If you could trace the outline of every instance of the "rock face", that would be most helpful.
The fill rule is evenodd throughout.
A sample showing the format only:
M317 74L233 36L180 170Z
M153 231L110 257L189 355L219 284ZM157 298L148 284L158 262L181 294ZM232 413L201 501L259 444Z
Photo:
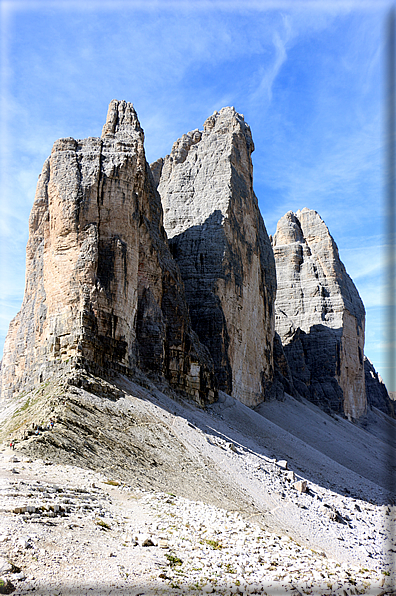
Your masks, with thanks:
M144 152L144 135L132 104L114 99L110 104L101 138L78 140L64 138L55 142L50 158L45 162L37 187L36 197L30 217L27 255L25 296L21 310L11 323L5 346L2 370L2 395L7 396L21 388L42 381L60 367L80 366L96 372L120 371L131 375L136 367L166 377L174 387L183 390L200 402L213 401L215 397L212 360L191 328L179 270L170 253L162 222L162 207Z
M375 407L384 412L391 417L395 418L394 402L392 400L380 375L376 371L370 360L365 355L364 360L365 383L366 387L367 403L369 407Z
M262 402L273 386L274 303L276 287L273 253L253 189L251 154L254 148L250 129L243 117L232 108L227 107L209 117L204 124L203 132L196 130L186 134L174 144L171 153L151 166L161 196L164 212L164 223L172 253L179 266L184 283L193 327L202 343L207 346L213 358L219 387L250 407Z
M337 247L324 222L316 212L305 208L297 213L289 212L279 221L273 240L273 247L277 271L276 330L280 336L293 378L294 387L300 394L327 409L343 412L346 416L356 419L366 412L366 398L363 359L365 314L364 307L357 290L340 260Z

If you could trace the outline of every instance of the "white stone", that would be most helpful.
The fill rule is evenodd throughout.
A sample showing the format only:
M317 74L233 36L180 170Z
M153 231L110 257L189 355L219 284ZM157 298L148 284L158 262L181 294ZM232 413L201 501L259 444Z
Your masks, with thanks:
M288 464L286 460L280 460L276 462L276 465L280 468L286 470L288 469Z

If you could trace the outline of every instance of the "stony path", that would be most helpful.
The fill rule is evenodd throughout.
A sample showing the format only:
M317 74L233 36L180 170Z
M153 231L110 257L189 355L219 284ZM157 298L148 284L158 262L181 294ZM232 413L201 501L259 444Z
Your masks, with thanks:
M366 568L348 565L302 546L285 535L274 534L260 527L237 511L229 511L197 501L193 501L165 493L146 491L122 484L116 485L100 474L71 466L47 465L41 461L30 462L6 453L6 461L3 465L0 488L1 508L0 575L17 596L32 594L51 596L97 595L202 594L295 594L339 595L366 594L372 596L390 594L394 578L390 569ZM355 502L364 516L365 503Z

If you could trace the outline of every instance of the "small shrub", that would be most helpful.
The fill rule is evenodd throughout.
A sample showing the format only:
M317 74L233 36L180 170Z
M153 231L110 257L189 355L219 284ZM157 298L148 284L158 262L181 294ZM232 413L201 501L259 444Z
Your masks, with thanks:
M16 589L14 585L8 580L6 580L0 579L0 594L11 594Z
M167 554L165 555L168 561L168 565L171 567L181 566L183 563L183 561L178 557L174 555L170 554Z
M223 548L222 544L218 541L217 540L205 539L205 543L212 547L212 548L216 550L220 550Z
M102 520L96 520L95 523L103 529L106 530L111 530L111 526Z

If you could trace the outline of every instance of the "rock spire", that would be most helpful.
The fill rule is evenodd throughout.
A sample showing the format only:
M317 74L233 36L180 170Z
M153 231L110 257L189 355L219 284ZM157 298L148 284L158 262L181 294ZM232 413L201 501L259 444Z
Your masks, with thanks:
M390 417L395 418L395 406L394 402L391 398L381 377L375 369L371 361L365 356L364 361L365 381L366 387L367 403L370 408L374 407L384 412Z
M151 166L161 196L164 212L164 223L172 253L179 266L185 287L193 328L212 355L220 388L247 405L255 406L272 392L273 377L274 304L276 287L274 259L270 243L252 186L253 171L251 157L254 146L250 129L243 116L229 106L210 116L204 124L203 131L195 130L184 135L174 143L171 153Z
M293 377L294 386L300 394L325 407L342 412L355 420L366 412L366 399L363 357L364 343L365 310L357 290L339 257L338 249L325 224L317 212L306 208L296 213L290 211L280 219L272 242L275 256L278 288L276 302L276 329L280 336Z
M130 375L137 368L166 377L175 388L183 390L201 403L216 399L211 358L191 328L179 270L170 253L162 222L162 208L144 152L144 135L132 103L114 100L110 104L102 137L77 140L66 138L57 141L42 170L30 219L26 266L26 286L22 308L11 324L6 341L2 369L2 395L6 396L43 380L58 370L75 366L102 373L117 371Z

